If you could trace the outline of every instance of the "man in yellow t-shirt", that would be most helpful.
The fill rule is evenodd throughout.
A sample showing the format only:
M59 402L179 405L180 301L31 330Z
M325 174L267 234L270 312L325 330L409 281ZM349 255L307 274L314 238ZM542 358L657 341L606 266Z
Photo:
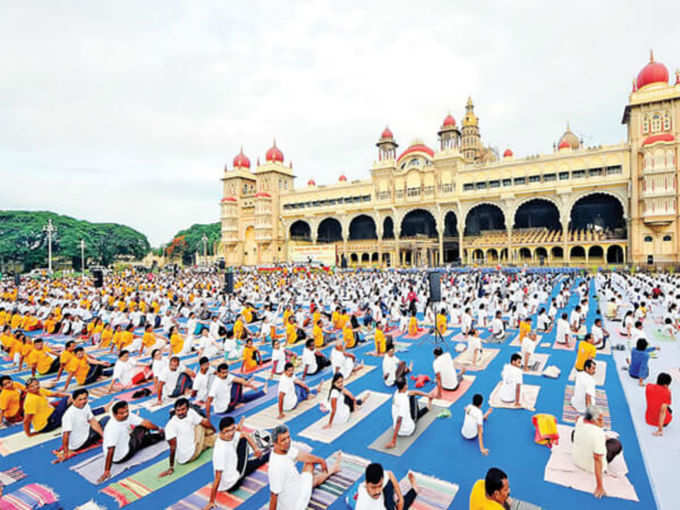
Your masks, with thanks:
M94 383L101 377L112 375L113 370L109 370L105 371L104 368L108 368L112 365L107 362L98 360L93 357L86 354L83 347L76 347L74 354L66 367L68 375L63 391L67 390L72 379L75 378L78 384L82 386Z
M374 339L376 350L376 354L381 355L386 354L386 349L387 343L386 338L384 334L383 327L381 322L376 322L374 337Z
M56 381L60 380L61 375L66 368L69 363L74 357L74 352L76 348L76 343L72 340L66 342L64 350L59 357L59 362L60 364L58 372L57 371Z
M485 479L480 479L474 484L470 495L469 506L469 510L504 510L509 507L510 501L510 488L507 476L503 471L497 468L490 468L487 473Z
M0 422L8 424L16 423L23 420L23 411L22 406L25 393L25 387L21 384L12 380L10 376L4 375L0 377Z
M446 332L448 327L447 322L446 312L443 307L440 312L436 317L436 328L440 335L444 335Z
M44 341L40 338L37 338L34 342L33 347L26 360L26 364L31 368L32 372L31 376L35 376L36 372L42 375L50 374L56 372L59 367L59 357L53 357L50 350L44 345Z
M577 351L577 355L575 363L575 367L577 371L583 371L585 362L589 359L594 360L597 352L597 350L594 344L594 340L591 333L586 333L584 340L580 341L578 347Z
M291 315L289 318L288 323L286 323L286 342L288 345L292 345L296 343L298 338L297 327L294 316Z
M26 396L24 402L24 430L27 436L31 437L39 433L47 432L55 429L61 426L61 420L70 402L70 396L65 393L41 389L38 380L32 376L26 383ZM55 406L51 405L47 397L61 397L61 399Z

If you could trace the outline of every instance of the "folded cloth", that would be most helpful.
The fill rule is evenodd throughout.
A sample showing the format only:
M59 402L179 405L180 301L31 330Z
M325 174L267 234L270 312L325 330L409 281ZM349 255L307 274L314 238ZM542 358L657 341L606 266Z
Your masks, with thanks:
M543 376L551 378L559 378L561 372L559 368L556 366L552 365L547 367L543 370Z

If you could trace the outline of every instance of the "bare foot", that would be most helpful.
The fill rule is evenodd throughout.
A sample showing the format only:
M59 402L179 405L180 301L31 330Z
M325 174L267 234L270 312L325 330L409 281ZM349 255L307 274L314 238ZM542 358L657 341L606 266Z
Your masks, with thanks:
M417 493L419 492L419 488L416 482L415 476L413 472L409 471L407 476L413 490Z
M338 451L336 455L336 460L330 471L330 475L338 473L341 469L341 462L342 452Z

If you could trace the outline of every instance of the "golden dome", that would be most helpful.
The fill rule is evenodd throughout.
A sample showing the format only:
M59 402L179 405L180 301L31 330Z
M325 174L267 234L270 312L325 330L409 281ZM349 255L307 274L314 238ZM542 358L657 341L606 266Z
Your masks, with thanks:
M463 120L463 125L464 127L471 126L477 126L478 124L478 120L477 116L473 113L471 112L467 112Z
M580 141L578 137L571 131L568 124L566 130L558 142L558 146L562 145L565 141L574 150L580 148Z

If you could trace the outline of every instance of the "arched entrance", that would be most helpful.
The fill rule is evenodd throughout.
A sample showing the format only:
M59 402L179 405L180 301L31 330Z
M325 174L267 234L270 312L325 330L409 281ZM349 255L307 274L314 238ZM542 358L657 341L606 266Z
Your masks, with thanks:
M455 214L453 211L449 211L445 216L444 221L444 239L443 243L444 259L444 263L456 262L460 259L459 248L459 233L457 227L457 219Z
M322 243L328 243L342 241L342 228L340 222L334 218L326 218L319 224L317 232L317 242Z
M519 255L520 261L528 263L532 260L532 255L531 250L525 247L519 249Z
M291 240L296 241L311 241L311 229L309 225L306 221L300 220L296 220L290 227L289 232Z
M438 236L435 219L430 212L422 209L416 209L406 214L401 223L401 230L400 237L405 238L414 237L420 235L430 238L437 238Z
M394 226L393 221L391 217L388 217L384 219L383 224L383 234L382 238L385 239L394 239Z
M588 251L589 262L595 263L599 263L604 262L604 252L602 246L591 246Z
M514 223L513 229L519 229L545 227L551 230L561 230L560 220L559 222L560 215L559 211L555 204L549 200L537 198L528 201L522 204L515 212Z
M570 230L582 230L598 232L610 232L619 236L626 237L623 206L618 199L610 195L602 193L592 193L581 198L574 203L570 212Z
M611 245L607 251L607 263L615 264L619 264L624 263L624 251L622 247L618 245Z
M585 262L585 250L583 247L579 246L575 246L571 248L570 253L570 261L573 262Z
M536 248L534 253L535 257L535 261L541 265L547 263L548 255L548 254L547 250L543 247L539 247L537 248Z
M358 240L377 239L376 226L373 218L367 215L359 215L350 222L349 231L349 240Z
M558 261L562 261L564 257L563 247L556 247L558 246L551 248L551 257L552 255L553 262Z
M257 265L257 245L255 241L255 230L253 225L247 227L245 231L244 242L244 265Z
M485 231L492 230L500 230L505 229L505 219L502 210L496 205L483 203L473 207L466 215L464 236L474 235L478 235Z

